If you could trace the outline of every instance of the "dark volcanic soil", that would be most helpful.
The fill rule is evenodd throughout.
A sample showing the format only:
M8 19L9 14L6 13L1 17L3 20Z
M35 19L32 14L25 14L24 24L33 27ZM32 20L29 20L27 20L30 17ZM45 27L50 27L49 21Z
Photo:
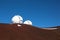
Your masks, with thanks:
M39 28L35 28L37 27L27 25L21 24L23 26L18 27L17 24L0 24L0 40L60 40L60 30L59 29L53 30L47 30Z

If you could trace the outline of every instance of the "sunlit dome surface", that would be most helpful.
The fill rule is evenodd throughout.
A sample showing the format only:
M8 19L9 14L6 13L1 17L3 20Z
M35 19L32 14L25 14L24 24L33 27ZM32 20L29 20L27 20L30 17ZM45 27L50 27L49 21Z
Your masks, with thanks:
M19 15L14 15L16 16L12 17L12 22L15 23L23 23L23 18Z
M26 20L24 23L24 24L31 25L32 25L32 22L30 20Z

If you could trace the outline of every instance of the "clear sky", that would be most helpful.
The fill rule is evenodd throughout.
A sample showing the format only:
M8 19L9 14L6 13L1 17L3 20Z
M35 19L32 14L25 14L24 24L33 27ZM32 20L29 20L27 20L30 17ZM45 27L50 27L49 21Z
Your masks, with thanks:
M0 0L0 23L11 23L11 18L15 15L21 15L24 19L24 21L28 19L32 21L34 26L42 27L46 27L59 26L60 24L60 0Z

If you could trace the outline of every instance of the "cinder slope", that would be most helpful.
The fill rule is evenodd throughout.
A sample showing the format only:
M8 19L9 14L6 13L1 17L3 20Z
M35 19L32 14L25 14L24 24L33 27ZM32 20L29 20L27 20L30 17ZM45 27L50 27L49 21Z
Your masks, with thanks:
M0 40L60 40L59 38L60 36L60 31L59 33L57 29L55 30L47 30L39 28L35 28L37 27L27 25L21 24L23 26L18 27L17 24L0 24Z

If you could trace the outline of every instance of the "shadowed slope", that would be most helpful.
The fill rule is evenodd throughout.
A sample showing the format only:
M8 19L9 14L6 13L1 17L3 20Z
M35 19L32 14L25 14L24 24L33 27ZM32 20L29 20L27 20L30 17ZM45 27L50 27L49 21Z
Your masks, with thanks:
M20 28L19 26L18 28L17 24L0 24L0 40L59 40L60 32L60 31L57 30L59 29L53 30L48 30L34 27L34 26L27 25L21 24Z

